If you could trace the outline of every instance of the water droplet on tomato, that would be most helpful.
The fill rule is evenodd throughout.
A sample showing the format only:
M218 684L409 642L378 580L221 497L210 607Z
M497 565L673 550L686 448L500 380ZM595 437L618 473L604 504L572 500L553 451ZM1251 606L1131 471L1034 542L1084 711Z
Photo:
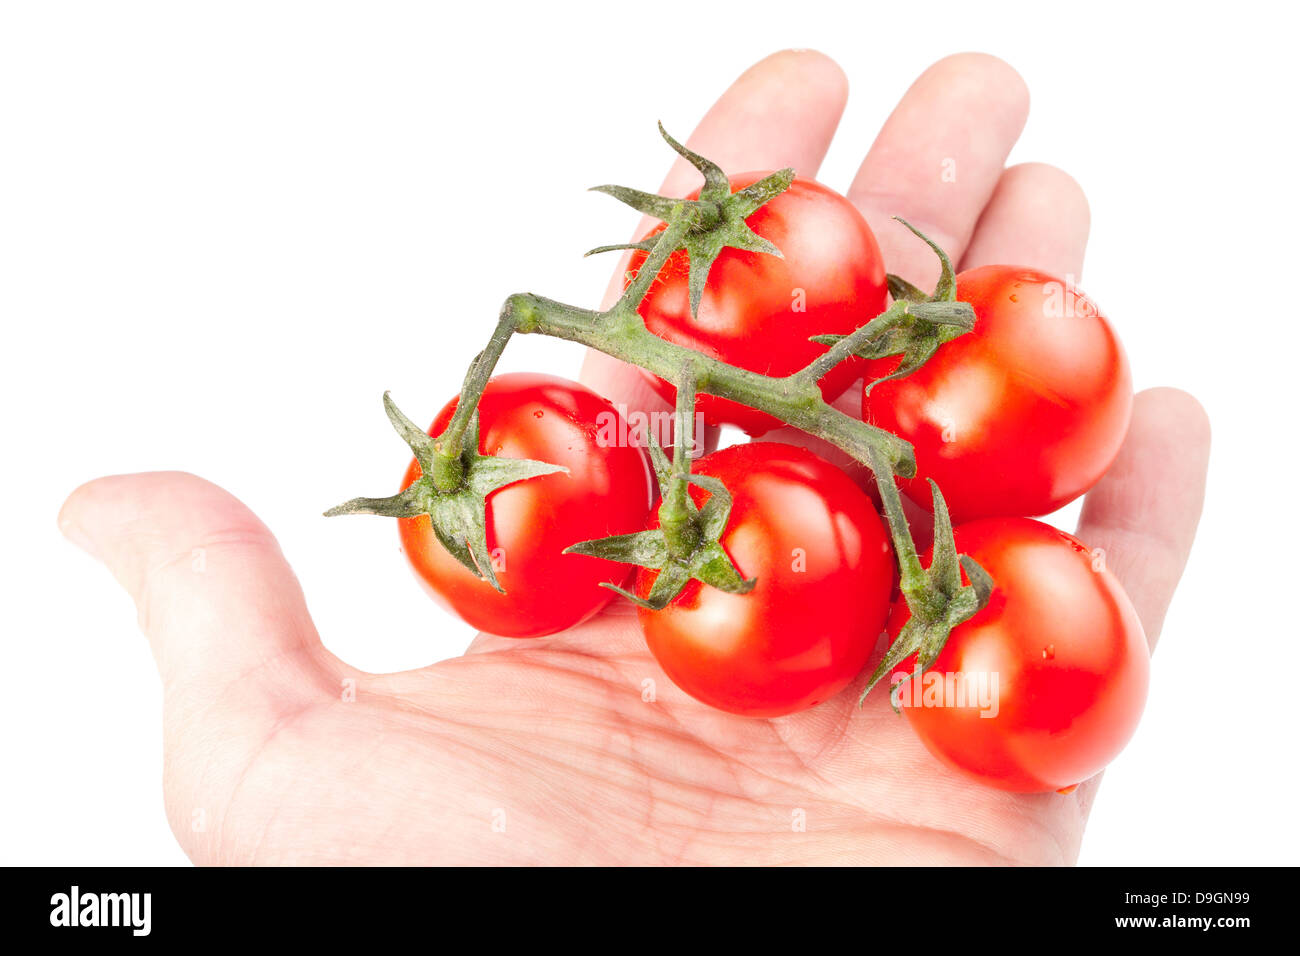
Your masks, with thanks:
M1055 656L1055 651L1054 644L1051 644L1043 649L1042 654L1044 660L1053 660Z
M544 410L536 410L533 414L536 419L542 419L544 416Z

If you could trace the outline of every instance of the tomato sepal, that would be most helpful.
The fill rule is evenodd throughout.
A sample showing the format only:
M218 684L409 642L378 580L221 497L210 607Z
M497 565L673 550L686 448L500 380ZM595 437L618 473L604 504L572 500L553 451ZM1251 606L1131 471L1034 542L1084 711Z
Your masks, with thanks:
M909 657L916 657L916 667L904 680L919 676L936 660L954 629L977 614L988 604L995 586L992 577L969 555L958 555L950 515L938 485L930 481L934 511L934 546L930 565L915 584L904 581L902 587L911 615L872 673L859 699L859 706L879 682ZM963 570L970 584L962 584ZM898 709L891 693L891 705Z
M968 303L957 301L955 294L955 275L950 259L941 247L901 217L894 218L930 246L940 260L941 274L933 294L928 295L900 276L887 274L886 279L894 302L882 313L849 335L819 335L811 337L812 341L832 348L809 367L821 375L833 365L851 356L869 360L879 360L899 355L900 362L891 373L868 382L865 388L866 395L880 382L905 377L920 368L946 343L972 330L976 319L974 308Z
M865 326L860 343L852 347L851 354L860 358L875 360L898 356L902 359L891 373L873 380L866 385L866 393L882 382L907 376L921 367L946 343L972 330L975 323L975 312L968 303L899 300ZM850 337L835 335L820 335L811 337L812 342L832 346Z
M723 482L714 477L690 474L685 453L690 417L679 412L677 423L688 423L676 429L675 462L670 462L652 433L648 435L651 462L664 494L660 510L660 526L637 533L582 541L571 546L563 552L592 556L660 571L645 599L612 584L601 583L646 610L663 610L693 579L728 593L745 594L753 589L758 579L744 577L720 543L732 510L733 498ZM684 380L678 395L684 408L691 409L695 390L690 380ZM709 492L710 498L701 506L696 506L692 497L683 490L689 484Z
M563 554L577 554L630 564L660 572L648 596L643 599L624 589L605 582L601 584L646 609L660 610L669 604L692 579L729 593L743 594L751 591L757 582L756 578L744 578L717 540L703 540L693 551L680 557L672 556L664 533L660 528L634 534L595 539L577 543L564 550Z
M688 290L690 313L695 317L713 264L725 248L732 248L784 258L774 243L754 232L745 220L765 204L789 188L795 177L793 168L781 169L733 193L729 179L721 167L687 148L669 135L660 122L659 131L664 140L703 175L705 184L696 200L674 199L619 185L601 185L590 189L610 196L638 211L669 224L685 220L688 225L672 250L685 249L689 258ZM638 242L599 246L585 253L590 255L608 251L634 249L648 252L656 246L659 236L652 236Z
M886 273L886 282L890 297L896 301L905 301L918 303L928 301L929 295L902 277L892 273Z
M387 392L383 395L385 411L394 428L407 444L421 467L422 476L398 494L382 498L357 497L324 512L327 517L348 514L369 514L400 518L412 518L428 514L434 534L445 549L465 567L500 593L505 593L496 576L487 542L486 499L493 492L514 483L548 474L569 471L565 467L535 460L487 456L479 453L479 416L476 408L470 417L464 441L454 474L459 475L459 486L449 491L440 490L434 479L440 465L442 474L447 475L446 463L439 461L439 440L431 437L403 414Z

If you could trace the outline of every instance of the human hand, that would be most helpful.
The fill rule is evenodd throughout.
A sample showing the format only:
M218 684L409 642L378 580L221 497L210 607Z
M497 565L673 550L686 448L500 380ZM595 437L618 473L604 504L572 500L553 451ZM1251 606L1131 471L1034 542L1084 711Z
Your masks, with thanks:
M646 650L631 608L623 602L569 633L524 642L481 635L464 656L415 671L385 675L361 674L324 650L300 591L270 532L240 502L199 477L169 473L101 478L73 492L59 518L66 533L104 561L135 599L164 683L166 806L172 827L190 857L200 863L1058 863L1074 861L1098 779L1067 795L1018 795L987 789L950 771L929 755L881 691L856 706L864 677L834 700L806 712L769 721L735 717L699 704L671 685ZM890 118L848 193L873 226L891 270L924 287L935 278L932 261L889 217L903 214L947 249L961 268L1006 261L1079 276L1088 226L1086 203L1074 182L1054 168L1035 164L1002 169L1028 109L1024 85L1008 66L988 56L963 55L942 60L919 79ZM1154 642L1185 560L1201 508L1209 427L1193 398L1162 388L1137 395L1128 439L1110 472L1086 498L1078 537L1105 551ZM688 144L731 171L788 166L813 176L838 122L847 90L838 67L817 53L788 52L769 57L742 76L710 112ZM660 408L636 371L592 355L584 377L596 390L633 408ZM683 195L694 183L679 161L663 191ZM957 182L940 179L941 162L958 162ZM204 575L189 568L196 547L207 554ZM641 698L645 679L655 681L655 700Z

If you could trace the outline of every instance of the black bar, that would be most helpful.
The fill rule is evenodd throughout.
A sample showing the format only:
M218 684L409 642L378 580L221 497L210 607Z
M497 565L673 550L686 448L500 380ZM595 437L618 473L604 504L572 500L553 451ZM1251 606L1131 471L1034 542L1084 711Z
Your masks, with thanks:
M1255 929L1286 930L1296 920L1288 889L1294 881L1283 869L1064 869L1042 870L896 869L678 871L624 870L612 874L588 871L466 870L451 873L427 869L121 869L32 868L7 871L5 927L96 942L102 937L212 943L271 936L336 944L350 937L374 943L392 931L414 932L434 946L450 944L449 929L476 934L496 947L513 932L536 943L557 933L556 941L589 939L596 926L611 926L627 946L686 947L707 935L728 941L782 931L824 941L828 930L860 939L862 946L912 946L928 939L969 942L973 946L1010 939L1030 941L1045 931L1044 942L1124 938L1244 942ZM119 926L69 926L73 886L79 903L77 922L108 922L116 912ZM144 898L117 894L148 894L148 935L143 934Z

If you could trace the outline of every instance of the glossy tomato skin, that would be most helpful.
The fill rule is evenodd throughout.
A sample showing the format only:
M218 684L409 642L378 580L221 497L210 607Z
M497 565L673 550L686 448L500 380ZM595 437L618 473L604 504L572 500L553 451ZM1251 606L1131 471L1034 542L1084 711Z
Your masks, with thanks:
M802 710L835 696L863 670L882 631L893 585L894 567L885 527L867 497L843 472L807 450L783 444L758 442L730 447L699 460L692 471L721 479L735 498L721 542L743 576L758 578L749 594L732 594L692 581L668 607L658 611L637 610L649 648L673 682L689 694L713 707L746 716L773 717ZM657 572L641 569L636 582L639 595L647 595ZM692 488L697 504L707 500L708 493Z
M712 265L696 318L690 315L688 291L689 256L680 250L668 260L640 306L640 312L652 333L747 370L774 375L792 374L827 349L808 340L819 334L847 334L881 313L887 293L884 264L876 239L860 213L846 198L813 180L796 177L789 188L752 214L746 222L757 234L775 243L784 257L727 248ZM756 436L781 425L777 419L731 401L701 394L697 405L709 424L731 423ZM862 362L850 361L837 366L820 383L828 400L838 396L862 375ZM656 392L672 404L676 392L670 383L645 372ZM753 172L731 177L733 191L745 188L769 173ZM639 251L631 258L630 271L635 273L647 256Z
M948 343L918 371L903 379L879 383L863 401L863 418L913 443L918 474L902 485L910 497L925 508L932 506L927 478L939 483L955 522L994 516L1046 515L1087 491L1113 462L1127 430L1132 404L1132 381L1126 356L1109 322L1086 297L1046 273L1018 267L988 266L962 272L957 279L957 298L972 303L977 317L975 330Z
M1118 581L1081 542L1043 523L1025 518L997 518L962 524L955 529L957 551L971 555L992 575L996 585L988 606L954 630L935 662L919 679L898 685L897 702L928 749L947 764L995 788L1018 792L1064 791L1100 772L1122 749L1135 730L1146 701L1150 653L1139 619ZM969 693L965 707L939 695L937 676L963 675L991 693L984 701ZM895 637L910 615L904 602L896 601L888 627ZM903 662L890 678L893 682L914 668L914 659ZM927 706L926 679L933 695Z
M428 590L472 626L495 635L524 638L550 634L581 623L609 603L614 594L598 583L625 584L630 572L626 566L590 557L562 554L563 549L579 541L640 530L645 524L652 491L650 464L641 448L617 441L628 429L608 424L618 421L618 413L608 401L581 384L554 376L522 373L496 376L487 385L480 403L480 453L538 460L567 467L570 473L554 473L508 485L487 496L487 548L500 558L494 570L506 594L501 594L467 570L443 548L434 535L427 515L398 521L403 551ZM428 431L432 436L443 432L458 405L455 398L443 408ZM422 474L419 464L412 460L403 482L404 489Z

